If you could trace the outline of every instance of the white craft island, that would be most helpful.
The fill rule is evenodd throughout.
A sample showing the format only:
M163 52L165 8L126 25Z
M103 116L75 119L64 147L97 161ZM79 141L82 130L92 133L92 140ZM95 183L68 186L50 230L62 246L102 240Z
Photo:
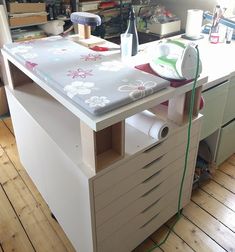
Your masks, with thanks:
M77 251L84 252L98 251L103 252L125 252L133 249L177 212L178 194L184 164L188 125L187 118L188 100L191 94L192 82L177 88L169 87L100 115L94 115L87 111L60 92L48 85L47 81L34 72L34 66L23 63L4 48L3 53L7 79L6 90L20 158L23 165ZM153 108L166 108L160 110L161 117L168 121L170 128L168 137L160 140L156 140L125 123L125 119L137 113ZM201 76L197 84L197 92L194 110L188 166L183 192L182 208L190 201L194 170L200 136L202 117L198 112L199 101L202 85L207 82L207 77ZM137 62L143 62L145 55L143 51L133 60ZM167 100L169 106L157 106Z

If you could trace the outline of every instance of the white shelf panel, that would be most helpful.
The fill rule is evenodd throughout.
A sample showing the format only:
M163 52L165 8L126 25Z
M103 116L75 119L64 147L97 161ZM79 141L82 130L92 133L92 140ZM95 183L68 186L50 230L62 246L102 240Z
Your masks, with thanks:
M74 163L78 165L82 162L81 157L81 151L80 128L80 120L74 115L53 98L37 85L33 83L29 83L16 88L12 91L8 86L7 88L15 97L18 101L33 118L47 133L57 144L70 158Z

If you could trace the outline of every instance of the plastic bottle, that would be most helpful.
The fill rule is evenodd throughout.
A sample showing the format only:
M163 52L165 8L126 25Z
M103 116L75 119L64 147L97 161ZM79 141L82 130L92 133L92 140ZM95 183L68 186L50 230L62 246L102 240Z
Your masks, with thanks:
M221 11L220 5L216 5L215 9L214 10L212 24L210 33L209 37L209 41L212 43L218 43L219 41L219 20L221 16L222 16Z
M130 33L133 34L132 43L132 56L136 55L138 51L139 42L138 39L138 35L136 25L136 20L134 10L132 6L131 9L129 13L129 19L128 26L126 32L126 33Z
M233 29L229 27L227 27L226 36L226 43L229 44L231 43L233 33Z
M47 7L48 16L48 20L54 20L55 19L54 10L54 5L52 4L48 4Z

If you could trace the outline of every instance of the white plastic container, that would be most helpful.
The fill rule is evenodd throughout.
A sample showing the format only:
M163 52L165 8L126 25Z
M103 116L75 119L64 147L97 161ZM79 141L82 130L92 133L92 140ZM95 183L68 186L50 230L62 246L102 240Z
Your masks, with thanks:
M181 27L181 22L180 20L176 20L176 21L169 22L161 24L159 23L148 23L147 27L151 33L153 33L161 35L161 36L172 33L179 31L180 31Z

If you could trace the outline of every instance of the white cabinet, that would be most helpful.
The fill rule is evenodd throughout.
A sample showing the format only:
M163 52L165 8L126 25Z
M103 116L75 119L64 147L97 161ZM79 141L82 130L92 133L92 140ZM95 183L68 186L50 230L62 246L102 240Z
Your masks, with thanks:
M226 82L219 85L203 92L203 96L205 103L204 107L201 112L204 116L201 134L201 139L203 139L207 137L217 130L217 129L221 127L223 119L225 105L228 91L229 83L227 80Z
M235 118L235 77L231 77L230 81L229 82L228 94L227 96L225 108L223 118L223 125L227 123L233 119Z
M235 132L234 128L235 110L235 77L231 76L229 80L215 86L203 92L203 96L205 101L205 106L201 112L204 116L203 121L201 135L201 140L205 139L210 147L212 154L214 160L217 166L227 159L229 156L235 152Z
M235 152L235 121L233 121L227 125L223 127L222 127L220 135L216 160L217 164L221 164L224 161Z
M37 78L31 71L10 57L4 58L9 84L6 88L13 125L21 161L27 171L65 232L77 251L83 252L130 251L176 213L178 209L178 198L184 165L187 137L188 123L176 124L167 119L167 110L164 117L168 121L170 130L167 139L156 140L125 123L125 118L141 111L155 106L174 97L175 102L185 94L191 91L192 83L176 89L170 88L130 105L113 111L101 117L90 116L78 107L67 102L59 92L51 91L44 81ZM103 142L102 134L110 133L110 128L113 137L123 137L124 148L122 157L97 170L84 162L84 149L88 157L97 153L97 145ZM197 151L200 135L202 116L198 115L194 119L192 123L188 165L182 195L182 202L179 208L184 207L190 200ZM89 143L81 128L83 118L88 122L88 129L95 141ZM126 130L117 135L117 131L112 126L121 123ZM201 84L207 80L205 78L200 80Z
M81 154L79 126L79 119L71 113L35 84L30 83L19 87L13 90L6 88L21 161L34 182L76 249L83 252L92 251L130 251L140 243L172 216L176 213L177 209L179 186L183 171L187 129L187 125L173 127L170 136L162 142L158 142L153 145L153 141L146 135L127 125L125 138L127 151L132 148L132 155L126 155L122 161L111 167L104 169L102 173L95 175L84 169L81 159ZM195 161L200 133L201 117L193 120L189 160L183 194L182 207L190 201ZM133 149L134 138L141 138L145 147ZM114 243L117 247L112 247Z

